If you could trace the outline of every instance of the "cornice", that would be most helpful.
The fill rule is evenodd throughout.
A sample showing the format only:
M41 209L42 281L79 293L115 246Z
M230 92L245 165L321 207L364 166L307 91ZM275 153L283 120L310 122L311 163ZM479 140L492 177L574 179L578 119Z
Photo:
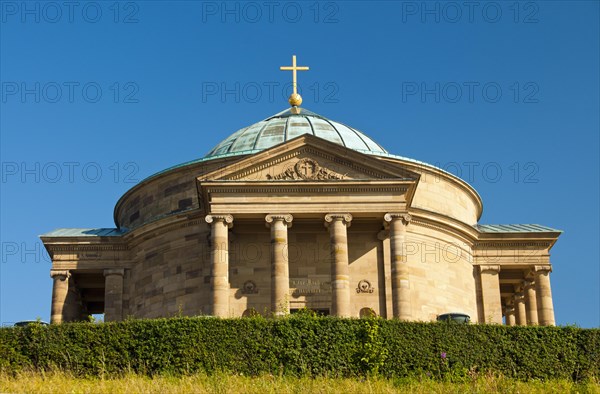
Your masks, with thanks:
M305 153L310 153L319 156L337 164L350 168L358 172L361 172L374 178L377 179L389 178L389 176L385 176L379 172L375 171L367 166L358 164L349 160L342 159L339 155L334 155L312 147L308 146L302 149Z
M477 220L480 219L483 212L483 202L480 196L473 186L455 175L448 173L432 165L425 163L417 163L399 158L391 157L378 157L379 160L390 162L398 163L405 167L409 171L414 171L418 173L425 172L437 177L443 178L458 186L467 192L472 201L474 202L478 209Z
M420 174L411 172L403 168L398 168L392 165L380 163L377 157L364 154L331 142L309 135L302 135L292 140L245 158L232 165L204 174L201 180L219 179L224 180L237 180L303 154L310 154L365 174L376 179L389 178L411 179L418 180Z
M314 185L301 185L292 181L281 181L292 183L264 184L251 185L219 184L218 186L204 183L203 186L207 187L210 193L268 193L280 193L284 190L299 193L306 193L318 191L321 192L358 192L367 190L370 191L383 193L390 192L397 192L406 193L409 187L398 185L399 186L390 185L386 187L373 187L370 185L362 185L346 186L338 182L343 181L333 181L326 184Z
M462 239L465 243L471 246L477 241L478 231L471 226L449 216L420 208L410 208L409 212L412 216L411 225L416 225L431 228Z
M413 195L417 180L398 180L384 179L380 180L346 180L310 181L284 180L271 181L267 180L257 181L208 180L206 181L198 180L199 199L207 211L213 211L225 213L214 207L223 200L215 199L215 196L233 196L238 195L253 196L265 196L261 210L270 211L269 202L278 203L277 196L315 196L315 201L320 200L319 204L323 204L325 199L333 197L333 202L338 201L334 196L342 194L362 196L363 203L355 203L350 201L346 204L355 206L357 212L365 208L364 204L367 199L372 200L374 204L390 204L390 197L394 196L396 203L404 206L408 204L409 195ZM290 206L298 203L288 199L286 203L286 210L291 212L295 210ZM330 208L334 210L353 211L346 206L342 208ZM297 206L302 212L306 212L306 204ZM224 212L235 214L235 209L228 207L231 212ZM250 213L242 209L242 214Z
M475 251L486 248L495 248L502 249L520 247L535 247L544 249L548 249L553 243L549 241L541 241L523 240L521 241L509 240L507 241L482 241L476 242L473 247Z
M126 251L129 249L127 244L121 244L117 245L113 244L88 244L66 243L62 243L60 244L45 244L48 249L53 252L74 251Z
M524 245L528 246L543 247L549 250L552 248L557 241L560 233L556 233L556 236L540 236L540 233L535 233L532 232L528 233L480 233L478 241L474 247L513 247L518 245L522 246Z
M238 180L245 177L263 170L264 169L288 160L298 156L301 152L297 151L295 152L290 152L286 154L254 166L253 167L250 163L249 166L246 170L234 171L232 176L226 176L220 179L227 180ZM210 173L206 176L209 178L215 173ZM223 171L222 169L218 171Z

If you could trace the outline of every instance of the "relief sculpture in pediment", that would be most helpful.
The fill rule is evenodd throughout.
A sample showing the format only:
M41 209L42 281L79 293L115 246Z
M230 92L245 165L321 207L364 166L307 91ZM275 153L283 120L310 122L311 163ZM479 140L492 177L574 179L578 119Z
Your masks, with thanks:
M320 166L316 160L309 158L304 158L296 162L295 165L289 167L284 171L276 175L267 174L267 179L272 180L337 180L344 179L344 175L339 174L328 169Z

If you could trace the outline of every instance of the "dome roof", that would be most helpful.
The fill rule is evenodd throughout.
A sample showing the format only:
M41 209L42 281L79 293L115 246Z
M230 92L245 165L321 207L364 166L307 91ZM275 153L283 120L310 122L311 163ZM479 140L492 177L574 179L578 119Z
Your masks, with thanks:
M311 134L357 151L370 154L387 154L386 150L366 135L356 129L334 121L302 108L300 114L295 114L288 109L259 122L239 130L221 142L206 155L205 159L210 157L250 154L258 152L295 138L303 134Z

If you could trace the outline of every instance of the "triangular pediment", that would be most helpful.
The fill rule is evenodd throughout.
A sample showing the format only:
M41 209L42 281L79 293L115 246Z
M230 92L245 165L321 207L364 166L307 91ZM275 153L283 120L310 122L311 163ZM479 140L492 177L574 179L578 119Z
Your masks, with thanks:
M216 171L198 176L197 181L200 205L207 213L220 214L234 214L238 218L255 218L275 210L292 214L297 218L316 218L330 212L349 212L356 217L382 218L386 212L402 212L410 206L420 177L398 165L347 148L311 135L303 135L274 147L227 165Z
M418 180L418 175L396 165L380 160L373 156L361 153L315 136L306 134L292 140L238 161L218 170L199 177L198 181L310 181L371 180Z

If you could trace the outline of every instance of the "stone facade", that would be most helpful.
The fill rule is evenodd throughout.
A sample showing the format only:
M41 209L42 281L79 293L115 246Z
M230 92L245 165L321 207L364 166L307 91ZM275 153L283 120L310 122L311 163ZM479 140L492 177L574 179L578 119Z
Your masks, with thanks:
M182 315L247 316L257 313L267 316L286 314L305 307L338 316L357 317L371 314L413 321L432 321L441 313L456 312L469 314L474 322L554 325L550 278L550 250L561 232L539 226L521 232L477 225L483 205L476 191L462 180L432 166L390 156L365 154L311 135L305 134L257 153L205 160L164 171L136 185L119 200L114 213L118 228L105 233L95 230L67 233L52 232L41 237L53 261L52 323L81 320L90 314L104 313L106 322L130 318L152 318Z

